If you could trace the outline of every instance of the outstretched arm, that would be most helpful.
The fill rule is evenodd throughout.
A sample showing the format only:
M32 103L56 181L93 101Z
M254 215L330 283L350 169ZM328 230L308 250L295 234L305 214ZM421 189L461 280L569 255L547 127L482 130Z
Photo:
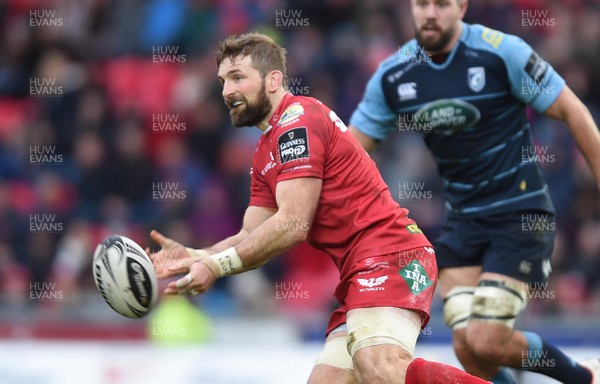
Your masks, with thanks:
M244 266L252 267L254 265L262 263L305 240L308 235L317 207L321 192L322 180L318 178L304 177L278 182L276 190L276 197L278 208L277 213L258 227L243 241L236 247L244 262Z
M322 183L322 179L306 177L282 181L278 183L276 190L276 196L278 211L251 231L238 243L216 254L205 257L201 257L191 264L189 274L178 280L169 284L165 291L168 295L189 291L201 293L209 289L217 278L254 269L263 264L275 256L305 240L309 232L319 201Z
M153 240L161 246L161 250L155 253L151 253L149 247L146 251L151 259L158 278L161 279L183 274L188 273L191 265L194 261L222 251L236 245L242 241L258 226L275 214L276 210L272 209L254 206L249 206L244 215L243 224L241 229L238 233L219 242L210 247L201 249L194 249L188 248L174 240L168 238L164 236L156 230L151 231L150 235Z
M561 93L552 105L546 110L545 115L565 122L569 128L579 149L584 156L592 171L596 178L598 186L600 186L600 133L597 126L593 120L589 110L572 91L568 86L565 86Z

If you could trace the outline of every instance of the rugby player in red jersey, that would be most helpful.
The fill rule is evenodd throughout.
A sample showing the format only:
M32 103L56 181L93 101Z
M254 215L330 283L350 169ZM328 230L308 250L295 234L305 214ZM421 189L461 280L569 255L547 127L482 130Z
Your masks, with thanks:
M185 273L167 286L165 293L196 295L209 289L218 278L257 268L273 257L306 240L315 247L329 253L340 272L340 281L334 293L341 306L332 314L328 327L326 343L309 379L309 384L356 383L428 383L487 383L452 366L414 358L414 349L419 332L429 319L430 305L437 281L437 266L431 244L403 209L392 198L374 163L334 112L314 98L295 96L286 90L285 50L267 36L254 33L230 37L222 42L217 53L218 77L223 87L223 96L235 127L255 126L263 131L255 152L251 172L251 197L240 232L208 248L191 250L153 230L151 236L163 249L151 255L159 279Z

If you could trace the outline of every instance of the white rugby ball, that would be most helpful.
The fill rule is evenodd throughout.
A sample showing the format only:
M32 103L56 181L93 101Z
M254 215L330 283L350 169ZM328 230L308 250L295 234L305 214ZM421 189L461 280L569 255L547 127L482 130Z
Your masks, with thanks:
M141 318L150 312L156 303L158 295L158 282L154 268L150 259L143 249L134 241L124 236L118 235L112 235L104 239L96 248L93 258L93 272L96 285L100 293L108 305L119 314L129 318Z

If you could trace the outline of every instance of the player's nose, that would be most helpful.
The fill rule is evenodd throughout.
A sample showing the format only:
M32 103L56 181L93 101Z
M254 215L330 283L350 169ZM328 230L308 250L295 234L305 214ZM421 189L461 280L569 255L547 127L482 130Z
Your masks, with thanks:
M427 19L433 19L437 18L437 9L435 4L436 3L432 1L427 3L424 7L424 14Z
M234 90L230 83L227 81L226 80L223 84L222 95L224 99L226 99L230 97L234 94Z

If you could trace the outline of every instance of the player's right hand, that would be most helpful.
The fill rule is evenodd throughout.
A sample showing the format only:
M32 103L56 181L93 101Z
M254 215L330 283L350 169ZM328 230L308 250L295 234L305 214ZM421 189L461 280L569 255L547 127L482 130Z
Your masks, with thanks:
M193 296L203 293L212 287L217 278L214 268L219 268L216 266L210 264L215 262L206 256L205 258L199 259L190 266L188 274L176 281L170 282L164 291L165 294L173 295L176 294L187 294Z
M162 279L178 275L189 273L189 268L194 259L189 249L178 242L164 236L156 230L151 230L150 237L161 246L161 250L154 253L151 252L150 248L146 248L146 252L150 258L152 262L158 278Z

